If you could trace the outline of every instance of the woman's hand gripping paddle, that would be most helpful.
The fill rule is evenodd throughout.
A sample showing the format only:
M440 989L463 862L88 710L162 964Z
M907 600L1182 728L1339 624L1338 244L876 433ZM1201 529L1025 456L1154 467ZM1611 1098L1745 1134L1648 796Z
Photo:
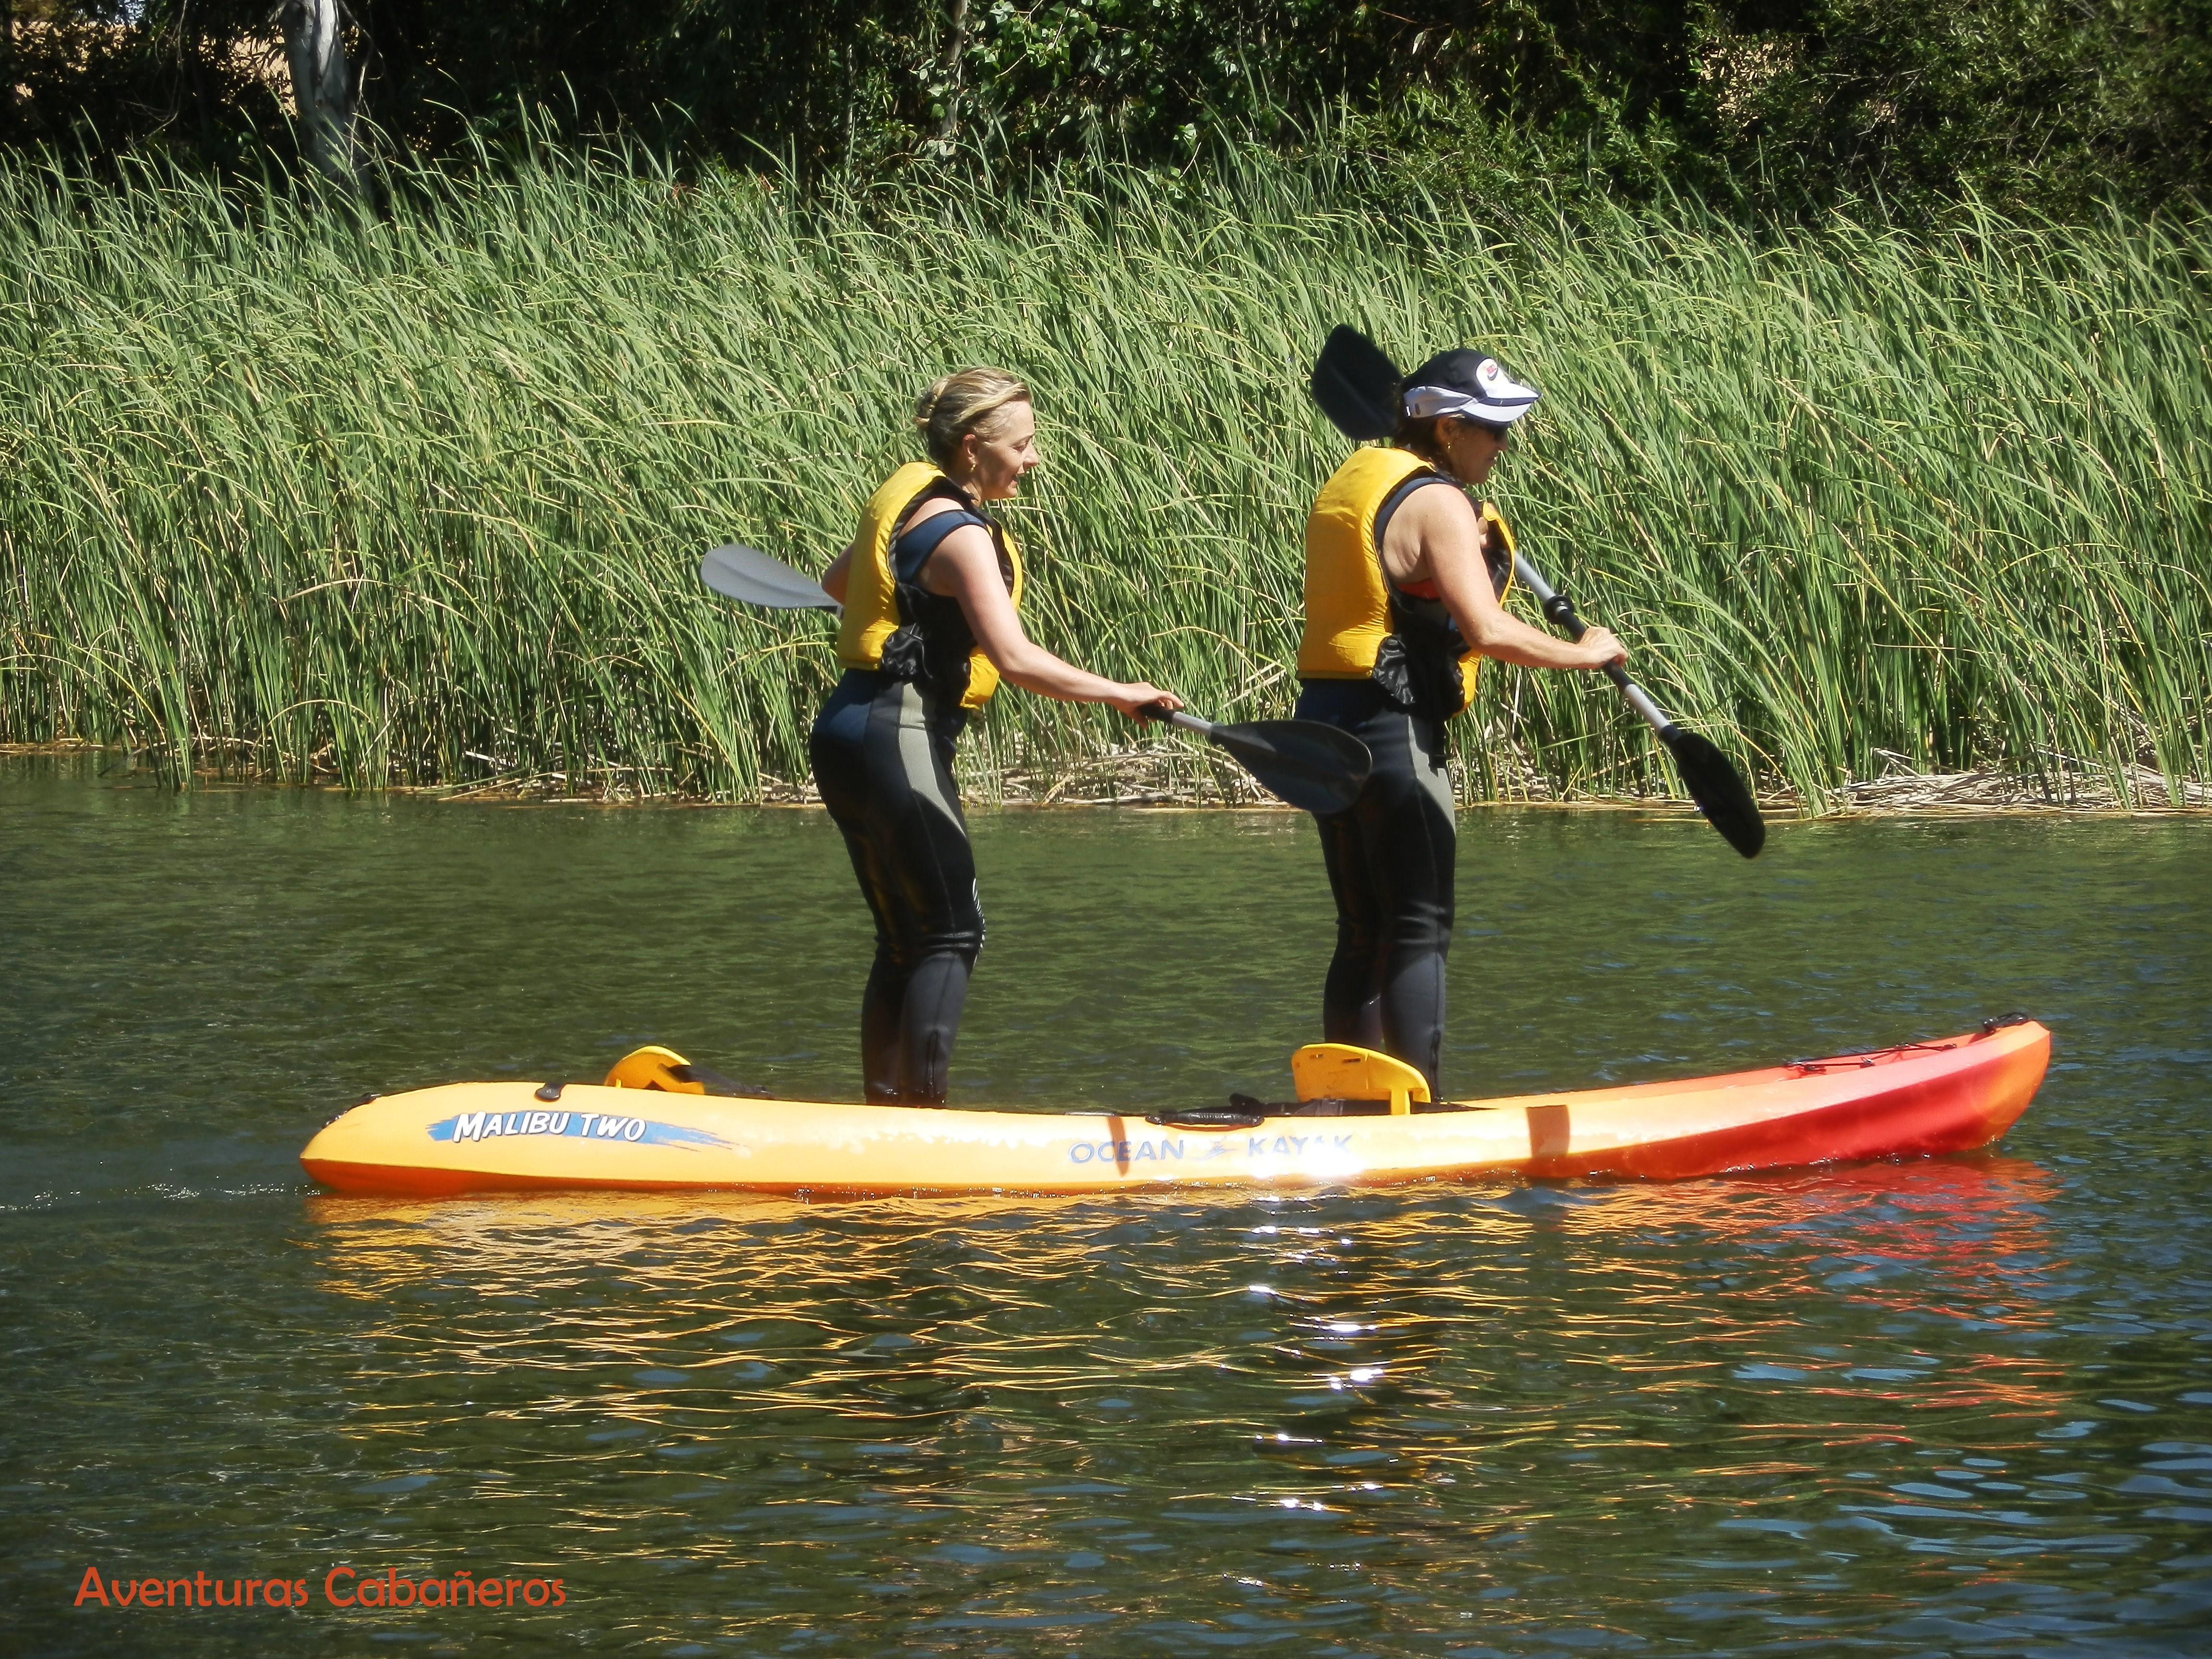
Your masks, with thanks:
M1371 771L1371 755L1357 738L1324 723L1291 720L1219 726L1182 712L1147 708L1143 714L1204 737L1239 762L1266 788L1292 806L1319 815L1332 815L1350 807ZM702 560L700 578L709 589L742 602L771 609L840 609L817 583L761 550L734 544L711 550Z
M1686 790L1706 818L1732 847L1748 860L1762 850L1765 834L1763 819L1737 769L1714 744L1671 721L1617 662L1604 669L1630 705L1651 727L1670 753ZM1340 434L1357 441L1388 438L1396 430L1400 373L1375 343L1356 329L1341 324L1332 331L1317 360L1309 385L1316 402ZM1565 596L1552 589L1524 556L1516 554L1516 573L1553 623L1578 641L1587 629Z

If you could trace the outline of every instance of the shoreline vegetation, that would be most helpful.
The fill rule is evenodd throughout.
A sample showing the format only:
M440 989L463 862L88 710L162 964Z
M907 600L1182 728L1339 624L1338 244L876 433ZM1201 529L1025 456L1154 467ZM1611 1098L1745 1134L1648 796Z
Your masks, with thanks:
M1547 394L1497 495L1537 565L1631 643L1632 667L1673 714L1736 755L1765 799L1819 811L2056 803L2148 808L2212 805L2211 226L2203 217L2027 222L1964 204L1942 228L1909 233L1848 217L1747 228L1686 201L1496 208L1421 196L1352 155L1235 152L1181 174L1091 162L894 199L718 172L682 179L631 154L547 149L510 167L395 172L377 212L284 184L223 184L144 162L99 183L16 157L0 168L0 744L77 736L147 753L172 774L485 793L763 800L793 797L811 713L836 672L822 617L741 611L699 587L699 552L732 538L818 567L843 543L866 492L908 452L902 415L917 385L969 361L1006 361L1037 387L1045 472L1008 517L1030 557L1035 635L1106 673L1153 678L1218 720L1289 712L1304 508L1344 450L1304 398L1306 368L1330 324L1353 321L1403 355L1463 340L1489 344ZM1657 749L1601 684L1492 667L1455 742L1463 799L1665 804L1675 786ZM1242 776L1104 712L1005 695L963 748L963 784L977 801L1238 804Z
M1771 817L1869 817L2078 814L2169 816L2212 811L2212 784L2184 781L2178 800L2166 796L2161 778L2147 768L2136 768L2129 799L2078 763L2052 778L1993 770L1931 775L1911 771L1898 756L1889 774L1847 784L1811 806L1788 790L1762 794L1759 805ZM1034 810L1295 811L1269 796L1241 771L1190 746L1158 742L1109 750L1048 777L1012 769L987 779L962 778L967 806ZM639 793L616 773L574 779L554 774L475 782L386 786L385 793L413 794L458 804L814 807L821 803L811 780L765 777L750 799ZM1451 770L1462 811L1486 808L1641 812L1694 817L1694 805L1677 797L1546 793L1539 779L1527 793L1473 797L1456 763ZM38 744L0 744L0 756L49 758L120 755L125 774L139 770L137 754L123 747L70 738ZM282 781L202 766L192 775L200 787L309 787L352 791L334 775ZM157 764L145 769L173 780L173 769Z

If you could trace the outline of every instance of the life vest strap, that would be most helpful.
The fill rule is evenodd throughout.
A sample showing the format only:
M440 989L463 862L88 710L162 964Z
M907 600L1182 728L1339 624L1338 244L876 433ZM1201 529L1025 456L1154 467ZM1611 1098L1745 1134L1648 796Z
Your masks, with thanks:
M971 525L989 531L991 522L980 514L962 507L933 516L900 532L891 549L897 580L910 584L918 582L921 568L954 530Z

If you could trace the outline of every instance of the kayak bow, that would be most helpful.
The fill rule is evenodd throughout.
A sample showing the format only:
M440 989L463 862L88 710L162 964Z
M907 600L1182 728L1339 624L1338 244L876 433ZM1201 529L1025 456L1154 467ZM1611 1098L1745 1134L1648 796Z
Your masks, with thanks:
M308 1176L338 1192L426 1196L525 1189L750 1190L829 1197L899 1194L1106 1192L1170 1185L1340 1184L1512 1176L1664 1179L1966 1151L1994 1144L2028 1106L2049 1063L2050 1034L2041 1024L2018 1019L1955 1037L1723 1076L1465 1103L1428 1104L1413 1074L1382 1056L1316 1045L1293 1060L1300 1080L1320 1076L1412 1077L1416 1087L1378 1084L1373 1099L1185 1113L1115 1114L927 1109L719 1096L702 1091L720 1079L664 1050L641 1050L618 1065L606 1084L459 1083L369 1099L331 1121L301 1155Z

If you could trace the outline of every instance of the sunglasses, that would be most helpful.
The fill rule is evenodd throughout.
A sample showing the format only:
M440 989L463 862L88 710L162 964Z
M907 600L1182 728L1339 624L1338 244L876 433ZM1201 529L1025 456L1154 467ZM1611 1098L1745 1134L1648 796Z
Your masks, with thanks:
M1465 414L1458 414L1448 417L1464 426L1483 431L1492 435L1501 450L1507 447L1513 435L1513 427L1497 425Z

